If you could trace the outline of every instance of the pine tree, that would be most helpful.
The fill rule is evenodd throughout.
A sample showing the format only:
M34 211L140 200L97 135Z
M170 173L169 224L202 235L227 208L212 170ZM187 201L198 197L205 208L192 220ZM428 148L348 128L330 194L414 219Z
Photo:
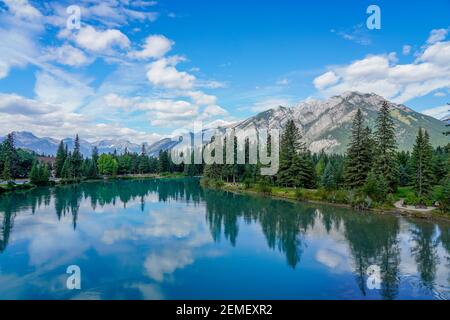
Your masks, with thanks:
M390 115L390 111L388 103L384 102L380 109L377 120L376 127L375 140L376 146L374 167L377 175L382 177L386 180L389 192L394 192L398 185L398 178L399 172L397 158L397 145L395 135L395 129L393 120Z
M430 143L428 133L420 128L415 143L412 154L412 163L414 175L413 174L414 182L414 188L419 198L423 201L423 197L427 197L431 191L433 178L432 171L432 147Z
M55 161L55 176L59 178L61 177L62 173L62 171L67 155L65 147L63 141L61 140L57 150L57 153Z
M315 186L316 178L314 166L312 162L311 157L309 153L304 153L302 154L298 154L294 155L293 163L289 171L293 176L294 180L294 186L298 187L309 188L314 188Z
M281 138L280 153L280 165L279 170L277 176L277 180L279 184L287 186L295 186L297 182L297 179L294 172L298 170L297 166L300 166L300 159L297 157L299 153L303 153L306 149L303 143L301 143L301 135L293 120L288 120ZM295 166L293 169L294 161L296 162Z
M71 159L71 174L74 178L78 178L81 177L81 167L83 160L83 158L80 149L80 142L78 134L77 134L75 138L74 144L74 148Z
M169 172L170 170L170 162L168 152L167 150L161 150L159 154L159 157L158 170L160 173L165 172Z
M363 186L372 165L372 142L371 131L368 127L364 128L363 123L363 116L361 110L358 109L353 122L351 140L347 152L347 160L345 164L345 172L344 174L346 183L350 188L354 188Z
M2 177L3 180L8 182L12 180L11 171L11 162L9 158L10 157L7 157L4 162L3 166Z
M40 182L41 185L46 185L49 183L50 173L49 169L48 164L47 165L46 163L41 166L40 176L39 174Z
M15 149L14 135L13 133L9 133L6 138L3 142L1 148L3 156L3 159L0 159L1 160L3 160L3 168L5 163L7 161L8 161L9 171L11 178L17 177L18 175L18 169L19 159L16 148Z
M326 166L324 171L321 177L321 184L325 189L329 190L333 190L337 188L336 178L335 177L334 172L335 174L335 169L332 162L330 161L329 161Z
M39 170L37 161L34 161L29 175L30 182L35 185L39 185L39 180L40 182L39 175Z
M65 179L69 179L73 178L72 174L71 163L72 163L70 158L71 158L70 152L67 156L62 169L61 174L61 178Z

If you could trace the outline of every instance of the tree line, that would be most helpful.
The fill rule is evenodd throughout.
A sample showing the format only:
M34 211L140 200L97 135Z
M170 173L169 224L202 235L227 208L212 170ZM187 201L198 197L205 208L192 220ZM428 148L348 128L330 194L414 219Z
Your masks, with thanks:
M358 109L353 120L349 143L345 155L319 153L313 155L305 146L305 142L299 129L292 120L288 120L281 135L280 146L280 166L276 176L264 177L259 175L260 164L252 165L228 164L222 165L214 164L205 166L203 174L205 184L220 184L225 181L241 182L248 187L254 183L263 191L275 186L300 189L311 189L318 188L330 192L334 190L346 190L345 198L351 197L355 206L368 207L373 201L381 205L388 200L392 202L391 196L401 187L411 186L414 191L413 199L407 199L411 204L420 205L431 204L433 192L438 185L440 193L439 200L448 211L450 204L450 143L446 146L433 149L428 132L419 128L412 152L399 151L396 140L394 122L390 114L389 104L383 103L378 113L374 132L365 124L362 111Z

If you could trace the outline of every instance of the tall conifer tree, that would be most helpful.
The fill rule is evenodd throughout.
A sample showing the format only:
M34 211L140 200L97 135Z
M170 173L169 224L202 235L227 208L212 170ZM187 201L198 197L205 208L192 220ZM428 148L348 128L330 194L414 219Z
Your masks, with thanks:
M390 109L388 103L384 102L379 111L376 126L375 140L376 144L375 157L375 173L382 176L386 181L390 192L396 191L398 184L398 179L399 171L397 159L397 145L395 137L395 128L393 120L390 115Z
M345 166L345 180L347 185L352 188L363 186L365 182L372 165L372 145L373 143L370 129L363 126L363 116L361 110L358 109L353 122L351 139L347 151L347 160Z
M427 197L431 191L433 178L432 165L432 156L433 150L429 140L429 136L428 133L420 128L418 133L412 154L412 162L413 172L414 188L419 198Z

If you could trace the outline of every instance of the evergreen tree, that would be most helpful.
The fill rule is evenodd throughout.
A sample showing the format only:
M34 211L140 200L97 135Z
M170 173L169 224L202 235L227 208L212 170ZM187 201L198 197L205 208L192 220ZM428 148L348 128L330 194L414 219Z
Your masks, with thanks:
M395 135L395 129L393 120L390 115L390 111L388 103L384 102L380 109L377 119L375 138L376 146L374 167L377 175L382 177L386 180L389 192L394 192L398 185L398 177L399 173L396 149L397 151L397 145Z
M346 183L350 188L354 188L363 186L372 165L372 143L371 132L368 127L364 128L363 123L363 116L361 110L358 109L353 121L351 139L347 151L347 160L345 164L345 179Z
M433 178L432 173L432 147L430 143L428 133L420 128L415 143L412 154L412 161L414 176L413 175L414 184L414 188L419 198L427 197L431 191Z
M71 158L70 152L66 158L64 162L63 167L61 173L61 178L65 179L69 179L73 178L72 174L71 163L72 163L70 158Z
M61 177L62 173L63 166L67 156L67 151L62 140L61 140L59 145L57 151L55 162L55 176L59 178Z
M294 186L298 187L309 188L314 188L315 186L316 179L314 166L312 162L311 157L309 153L305 153L303 154L298 154L294 155L293 163L289 171L292 173L294 180Z
M80 142L78 134L77 134L75 138L74 145L74 149L71 158L71 174L74 178L78 178L81 177L81 168L83 160L83 158L80 149Z
M98 150L98 149L95 145L92 150L92 156L91 156L93 163L95 167L95 171L98 172L97 164L98 162L99 157Z
M388 183L384 177L376 173L375 170L371 170L369 173L365 183L362 189L367 195L376 201L380 202L384 202L386 200L387 196L389 190Z
M11 171L11 166L10 164L11 162L9 158L6 158L4 161L2 174L2 178L3 180L8 182L12 180Z
M170 162L168 152L167 150L161 150L159 154L159 157L158 170L160 173L165 172L169 172L170 170Z
M9 133L6 138L3 142L1 146L1 149L2 159L0 159L4 170L5 163L8 162L9 171L11 178L17 177L18 175L18 169L19 159L17 151L15 147L14 137L14 133Z
M39 170L37 161L34 162L29 175L30 182L35 185L38 185L40 180L39 177Z
M280 149L280 163L279 170L277 176L277 180L279 184L286 186L295 186L297 183L297 177L295 176L298 172L300 164L300 160L298 157L299 152L305 152L305 146L301 142L301 135L293 120L288 120L281 138ZM296 162L294 167L294 161Z
M332 162L330 161L329 161L326 166L322 176L321 177L321 184L325 189L329 190L333 190L337 188L337 184L336 179L334 173L335 173L335 169Z

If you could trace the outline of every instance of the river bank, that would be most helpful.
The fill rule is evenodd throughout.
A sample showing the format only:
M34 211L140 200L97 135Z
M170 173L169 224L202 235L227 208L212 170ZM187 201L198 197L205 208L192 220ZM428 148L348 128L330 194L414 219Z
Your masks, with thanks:
M270 187L270 192L259 190L257 186L246 186L240 183L222 183L224 184L213 187L225 190L231 192L260 196L264 196L298 202L303 202L332 205L338 207L342 207L356 209L351 204L347 203L349 199L345 199L344 191L341 190L328 192L328 194L325 190L311 189L300 189L277 187ZM441 220L450 221L450 213L440 211L438 208L432 210L428 209L422 211L417 209L409 210L408 207L404 208L395 207L394 203L381 206L369 208L365 208L360 211L366 211L378 214L388 214L397 215L422 219Z
M96 179L53 179L49 181L49 184L43 186L47 187L51 187L68 185L101 181L126 180L158 179L169 178L167 179L183 178L187 176L182 173L164 173L162 174L133 174L127 175L105 176L100 177ZM34 185L27 179L21 179L10 183L6 183L0 184L0 195L15 192L25 192L41 186Z

